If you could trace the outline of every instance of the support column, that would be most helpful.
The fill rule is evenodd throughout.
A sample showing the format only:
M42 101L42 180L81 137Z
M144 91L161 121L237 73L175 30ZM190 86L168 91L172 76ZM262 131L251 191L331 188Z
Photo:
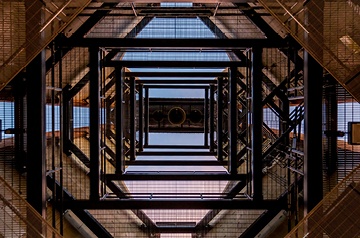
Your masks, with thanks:
M143 90L143 86L141 83L139 86L139 110L138 108L139 114L139 147L139 151L143 151L144 146L143 142L144 128L144 117L143 119L144 113L144 105Z
M28 110L27 115L27 175L27 200L35 210L39 212L41 216L46 217L46 143L45 126L46 121L45 112L46 112L45 105L46 100L45 73L45 51L42 51L27 67L27 106Z
M26 138L24 134L25 130L26 120L25 122L26 116L25 105L26 83L23 77L19 77L14 79L15 80L13 92L14 100L14 114L15 118L14 123L16 132L14 136L15 142L14 140L15 146L15 165L17 170L21 173L26 172L26 161L25 142Z
M223 78L218 78L217 83L217 134L216 132L217 139L217 157L219 161L222 161L223 159L223 145L222 147L223 142L222 138L223 136L223 132L222 128L223 120L222 115L223 117L223 104L222 100L223 96Z
M236 67L232 67L229 71L229 104L228 102L229 108L229 115L228 117L229 121L228 125L229 127L228 132L229 130L229 159L228 170L232 175L237 174L237 150L238 122L237 93L237 69Z
M135 160L136 154L136 115L136 100L135 83L135 79L136 78L132 77L130 79L129 85L130 83L130 160Z
M204 144L205 146L209 146L209 136L208 138L209 132L209 88L206 88L205 91L204 115Z
M100 114L99 110L100 106L100 79L101 75L100 68L100 53L99 48L95 47L89 49L90 61L89 65L90 69L89 73L90 83L90 133L89 132L90 138L90 200L99 200L100 178L100 120Z
M125 170L124 149L124 144L123 137L124 139L123 130L123 126L124 122L123 117L123 80L122 69L119 67L115 69L115 77L116 81L115 86L116 93L115 91L116 96L115 111L116 115L115 115L116 137L116 173L118 174L122 174Z
M27 94L27 110L26 114L27 120L25 139L27 143L25 147L27 151L26 163L27 177L27 200L32 207L44 218L46 218L46 139L45 128L46 122L45 109L46 98L45 55L45 51L41 51L26 67ZM44 11L37 11L43 7L42 2L37 2L25 0L26 20L26 36L29 40L31 38L35 41L42 41L45 33L41 33L35 37L28 32L40 32L41 25L44 23ZM31 217L33 213L31 209L27 211L29 223L30 221L33 227L27 226L27 236L32 237L40 237L43 228L40 222L34 221ZM32 52L26 52L28 56Z
M251 85L252 91L251 112L252 116L251 121L252 125L251 130L251 134L252 142L251 140L252 156L251 160L252 164L252 172L253 194L253 200L259 200L263 199L262 190L262 138L263 111L262 106L262 48L253 48L252 55L252 81Z
M149 89L147 86L145 89L145 107L144 105L145 113L145 143L144 141L145 147L149 145Z
M322 88L323 68L306 52L304 52L304 89L305 99L305 121L304 130L305 128L304 139L304 209L305 215L309 212L321 201L323 196L322 157Z
M210 139L209 137L210 143L210 152L214 152L214 121L215 115L214 110L215 112L214 93L214 86L212 83L210 86L210 96L209 103L210 105L209 110L210 132Z
M337 140L338 132L338 105L336 92L336 88L337 82L332 76L328 75L325 83L327 86L324 90L325 107L326 133L326 145L324 148L324 153L326 165L326 173L327 178L324 191L330 192L337 183L337 173L334 173L337 171L338 153Z
M71 86L70 85L66 85L62 90L63 94L63 112L62 116L63 126L63 132L62 130L63 136L62 135L63 143L63 151L66 155L70 155L70 144L71 132L73 127L72 112L72 104L71 99L69 96L69 90Z

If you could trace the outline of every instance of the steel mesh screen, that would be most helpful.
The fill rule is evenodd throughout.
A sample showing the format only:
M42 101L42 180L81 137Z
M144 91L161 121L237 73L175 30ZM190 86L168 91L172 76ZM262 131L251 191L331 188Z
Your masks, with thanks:
M354 170L339 183L315 208L285 237L299 237L313 236L313 235L321 237L358 237L360 231L358 228L360 213L360 209L358 205L360 201L359 190L360 172L360 168L358 165Z
M298 40L307 51L331 74L358 100L360 96L359 83L360 58L359 51L359 25L356 23L360 22L359 7L359 1L309 1L305 4L300 1L262 0L258 1L265 7L294 38Z
M3 1L0 2L0 17L2 20L0 27L0 37L2 52L0 58L1 65L0 67L1 83L0 87L1 89L19 72L46 46L54 39L56 35L64 29L67 25L90 1L59 1L55 2L33 1L28 0L19 2Z
M0 221L1 226L0 228L0 232L3 237L44 237L63 237L55 231L26 201L14 190L10 187L2 177L0 177L0 198L2 206L2 209L0 209Z

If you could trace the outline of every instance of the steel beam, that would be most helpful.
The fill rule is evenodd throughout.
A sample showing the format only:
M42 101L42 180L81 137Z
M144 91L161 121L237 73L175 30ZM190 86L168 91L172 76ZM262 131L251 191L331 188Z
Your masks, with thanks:
M145 134L144 139L144 146L148 146L149 144L149 111L149 88L145 88L145 103L144 107L145 113L144 112L145 119L145 123L144 123L145 128L144 130Z
M215 92L214 85L210 85L210 97L209 102L210 106L209 109L209 120L210 126L209 124L210 129L210 133L209 131L210 137L210 148L209 148L211 152L214 152L215 143L214 142L214 137L215 131L214 133L215 123L215 105L214 96Z
M144 117L143 119L144 113L144 108L143 104L144 104L143 90L143 85L140 84L139 87L138 92L139 90L139 110L138 108L139 116L139 127L138 125L139 131L139 142L138 140L139 146L138 145L140 153L144 148L143 138L144 134Z
M220 77L226 77L228 73L224 72L126 72L125 75L127 77L142 77L161 78L165 77L168 78L210 78L215 77L213 78ZM206 82L206 80L201 80L196 82L201 83L204 81ZM146 82L148 81L147 79ZM193 81L195 80L190 80Z
M13 82L14 108L14 127L21 133L15 133L14 138L15 165L17 170L21 173L26 172L26 153L25 149L26 137L24 136L26 121L26 109L25 105L26 101L25 99L26 91L26 81L21 77L16 77ZM1 126L1 120L0 122L0 128Z
M104 67L116 67L118 66L132 68L204 68L223 69L227 67L245 67L247 62L235 61L119 61L113 60L111 61L104 61L103 64Z
M45 130L46 126L45 105L46 100L45 79L45 51L43 51L27 66L27 137L27 183L27 200L29 203L41 216L46 217L46 139ZM36 224L37 227L40 224Z
M232 209L236 210L245 209L268 210L275 206L279 206L279 201L275 200L268 200L256 201L241 199L197 199L130 199L102 200L95 203L90 200L86 200L64 201L64 207L68 209L86 209L117 210L140 209L185 209L199 210L208 209ZM286 203L282 204L282 206L286 207Z
M135 79L136 78L132 77L128 80L130 80L129 85L130 83L130 100L129 98L130 104L130 160L135 160L136 154L136 98L135 83Z
M205 91L205 95L204 112L204 144L207 148L209 145L209 88L206 88Z
M152 49L196 49L200 50L209 49L220 49L224 50L229 49L245 49L253 47L272 48L276 48L285 47L287 42L281 39L274 41L270 39L200 39L165 39L127 38L82 38L81 40L75 39L69 39L63 38L61 43L65 46L80 47L93 47L124 48L122 49L131 48L135 48L139 49L143 48L147 49L151 48Z
M230 68L229 73L229 104L228 102L229 108L228 124L229 128L228 127L229 135L229 141L230 147L229 145L228 171L232 174L236 174L237 172L237 150L238 126L239 128L238 121L238 113L237 102L238 104L237 88L238 84L237 83L237 68Z
M209 146L199 145L161 145L158 144L154 145L147 145L146 148L159 149L209 149Z
M151 85L146 84L142 87L147 88L165 89L205 89L209 87L208 85L173 85L175 84L167 85L159 85L161 84Z
M322 153L322 92L322 85L323 69L306 51L304 54L304 86L305 104L304 147L304 211L306 215L309 212L321 201L323 196Z
M148 80L136 80L136 84L145 84L143 85L152 84L162 84L160 85L167 84L185 84L189 86L200 85L204 84L206 85L211 84L215 84L218 82L215 80L183 80L185 79L180 80L176 79L170 80L157 80L152 79ZM188 74L189 76L187 77L191 77L192 74Z
M328 75L327 78L327 87L324 89L325 109L326 130L330 132L326 139L326 144L324 150L326 165L326 170L328 178L334 177L332 183L329 187L329 190L333 188L337 182L335 178L337 176L330 176L337 170L338 160L337 134L338 128L338 100L336 92L336 86L337 82L332 76Z
M100 104L100 79L101 75L100 68L100 52L99 48L95 47L89 49L89 66L90 70L89 74L90 80L90 131L90 193L90 200L94 201L99 200L100 176L100 133L99 135L100 127L100 110L99 112Z
M251 155L252 169L253 200L262 200L262 139L262 129L263 123L262 112L263 114L262 105L262 48L254 48L252 52L252 81L251 85L252 93L251 110L252 116L251 121L252 125L251 132L251 147L252 151Z
M113 236L91 215L88 211L74 208L73 210L72 210L77 217L98 237L110 238ZM46 178L47 180L48 188L57 193L57 197L61 197L63 195L65 200L70 201L72 201L76 199L65 189L63 189L59 182L54 180L54 178L48 175ZM56 187L55 188L48 185L55 183Z
M225 0L221 2L239 3L252 2L258 2L255 0ZM97 2L114 3L119 3L124 1L122 0L92 0L92 2ZM208 3L218 3L218 1L212 0L197 0L195 1L191 1L194 3L203 3L201 4ZM146 0L134 0L133 3L150 3ZM165 1L156 0L153 0L152 3L161 3ZM188 3L188 1L186 0L180 0L176 2L181 2Z
M149 128L149 132L156 133L168 133L172 132L177 133L203 133L204 129L203 127L194 128L194 127L183 128L179 127L168 127L170 128L162 127L164 128L154 127L150 126ZM147 147L149 146L144 146Z
M138 152L137 155L146 156L212 156L216 155L215 153L207 151L141 151L143 152Z
M150 102L148 102L152 105L182 105L186 104L197 105L203 105L204 103L204 99L198 98L150 98Z
M217 159L220 161L224 160L223 159L223 147L222 149L223 142L222 138L223 134L223 130L222 126L223 122L223 98L223 91L222 93L223 87L223 78L218 78L217 91L217 130L216 134L217 140Z
M175 171L169 172L144 172L138 171L140 172L128 172L124 174L109 174L105 175L107 180L132 181L130 180L138 181L145 180L152 181L156 181L160 180L165 181L175 181L179 180L184 181L203 181L207 180L214 181L234 181L232 180L239 181L246 181L248 175L242 174L231 175L224 171L220 172L188 172L184 171L180 172Z
M104 3L100 6L102 7L109 10L104 10L98 11L98 10L92 13L90 17L86 19L86 21L80 25L80 26L71 36L72 39L77 40L82 39L86 33L92 29L99 21L109 13L112 11L108 8L116 7L117 3ZM65 47L65 48L56 51L55 54L55 62L50 58L47 60L46 65L46 71L50 70L54 63L58 63L61 59L63 55L67 54L72 48ZM56 45L57 46L62 46L61 41L62 43L62 35L60 35L55 39ZM64 51L63 53L59 51Z
M141 160L130 161L126 161L126 165L137 166L223 166L227 165L226 162L220 162L216 160L189 160L191 159L185 160L177 160L179 159L173 160L168 159L166 160L145 160L141 159Z
M115 86L115 95L116 99L115 110L115 116L116 136L115 134L116 140L116 172L117 174L121 174L125 171L124 158L124 151L123 130L123 126L124 122L123 115L123 81L122 68L118 67L115 70L115 77L116 81Z

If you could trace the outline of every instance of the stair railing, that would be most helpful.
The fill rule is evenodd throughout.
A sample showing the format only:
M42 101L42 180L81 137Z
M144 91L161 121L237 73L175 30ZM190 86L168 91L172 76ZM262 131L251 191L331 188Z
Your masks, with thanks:
M2 219L3 224L0 229L0 237L24 237L25 234L27 238L28 237L49 237L53 238L62 237L29 203L23 198L0 176L0 198L1 204L0 215Z
M277 21L268 22L272 27L280 32L284 30L288 33L302 45L307 52L341 84L360 102L360 91L358 86L360 81L360 42L357 41L358 28L360 23L360 14L358 10L360 6L354 1L345 1L341 0L329 1L308 1L296 0L292 1L278 0L258 0L262 5Z
M314 209L309 212L291 232L287 234L286 238L299 237L357 237L360 235L360 231L358 225L360 221L360 165L359 165L347 176L329 193L323 199Z
M37 0L28 0L23 3L11 3L11 1L0 1L0 9L4 9L2 19L9 18L0 28L0 39L2 51L0 58L0 91L20 72L61 32L70 24L74 19L92 0L65 0L53 2ZM25 17L40 15L43 13L44 17L43 22L40 26L37 17ZM7 38L9 34L13 37Z

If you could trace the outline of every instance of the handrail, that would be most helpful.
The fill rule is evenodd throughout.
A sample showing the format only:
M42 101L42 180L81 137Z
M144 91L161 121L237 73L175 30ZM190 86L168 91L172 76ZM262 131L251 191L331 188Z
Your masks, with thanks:
M1 237L17 237L21 234L26 234L27 237L51 237L53 238L62 237L34 208L11 187L0 175L0 199L2 202L3 206L0 210L0 214L3 219L3 221L6 225L2 226L0 233Z
M307 237L305 236L313 237L313 235L326 233L330 237L355 237L359 236L358 223L360 215L360 210L358 205L360 200L360 165L359 165L351 172L326 195L322 201L301 220L297 226L295 226L291 232L287 234L286 238L299 237Z
M3 50L3 58L0 58L0 91L20 72L48 45L54 40L56 36L66 28L74 19L92 0L83 0L79 1L71 0L62 0L63 4L60 8L54 3L47 6L42 0L36 0L32 1L25 1L33 3L29 6L25 7L23 3L15 5L8 1L0 2L0 8L8 9L9 14L13 14L14 20L7 25L0 26L0 33L7 31L14 36L8 41L4 33L0 35L0 42L3 42L1 46ZM26 18L27 15L35 16L40 14L45 9L47 18L44 19L45 24L39 26L37 17ZM71 8L71 14L60 14L67 10L67 8ZM32 28L26 28L26 26L32 26ZM57 4L62 3L57 0ZM51 11L50 8L56 8Z

